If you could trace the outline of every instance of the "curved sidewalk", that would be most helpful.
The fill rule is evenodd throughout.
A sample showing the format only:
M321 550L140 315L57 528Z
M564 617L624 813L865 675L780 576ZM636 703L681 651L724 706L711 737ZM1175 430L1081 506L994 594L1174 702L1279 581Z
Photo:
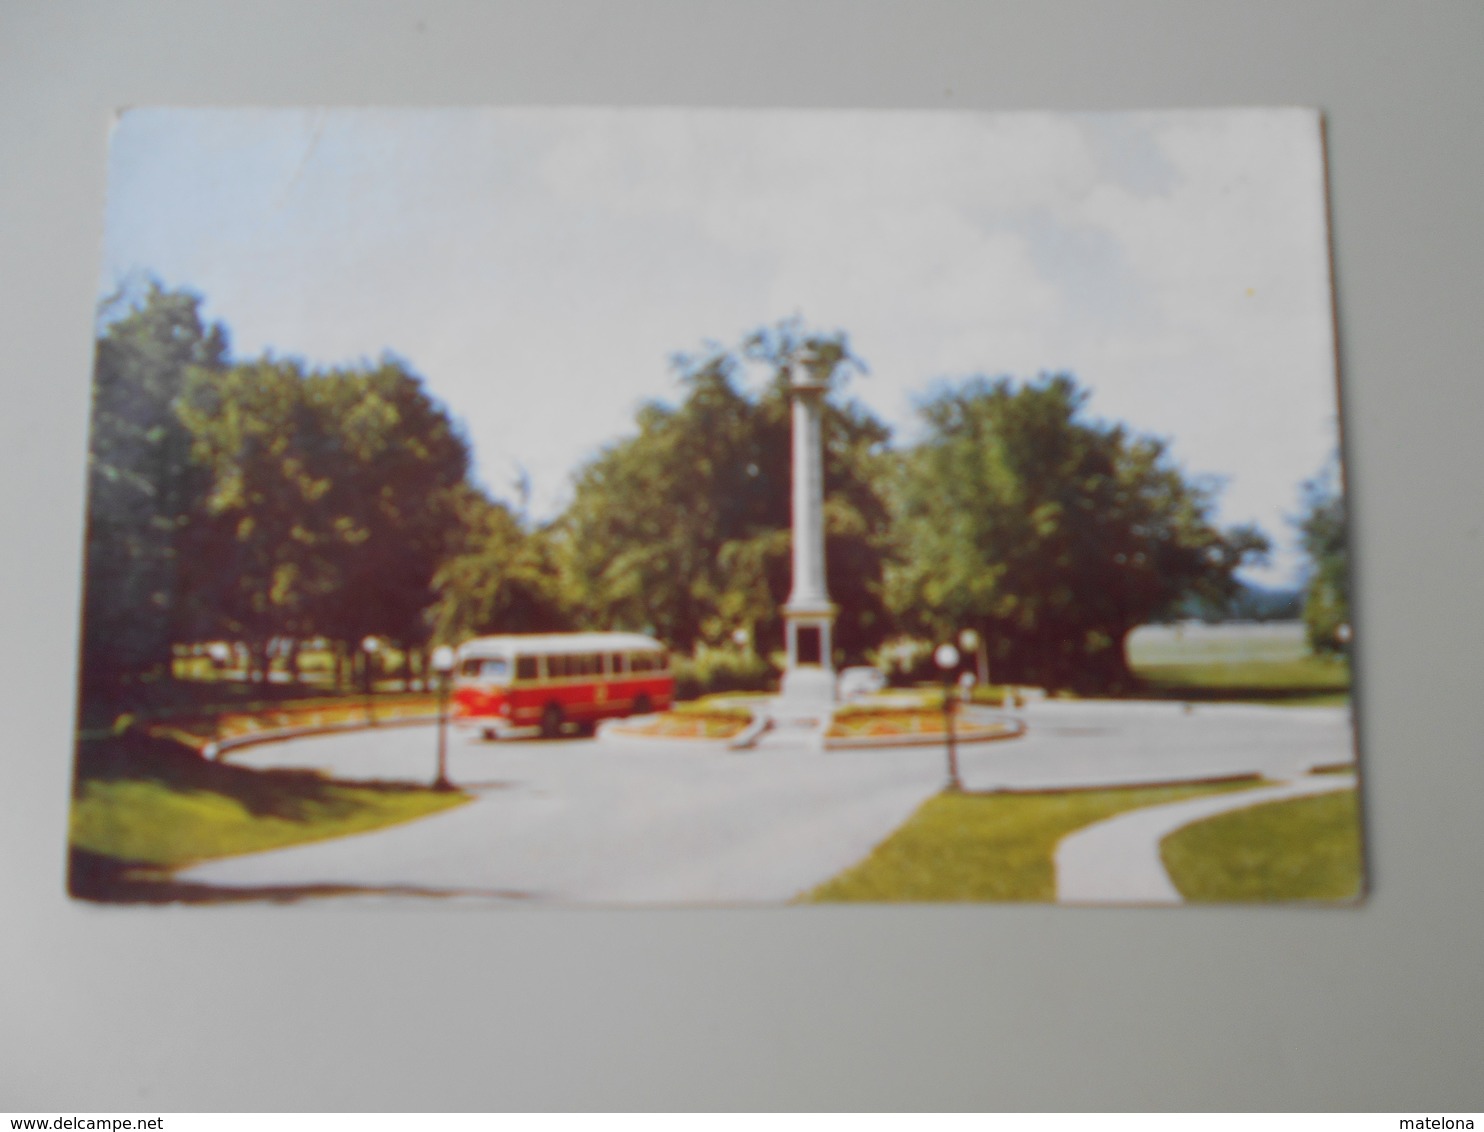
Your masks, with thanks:
M1058 903L1075 904L1178 904L1184 901L1167 874L1159 849L1163 838L1187 825L1225 813L1268 803L1355 787L1355 776L1336 774L1306 777L1268 787L1187 800L1125 813L1091 825L1062 839L1055 853Z

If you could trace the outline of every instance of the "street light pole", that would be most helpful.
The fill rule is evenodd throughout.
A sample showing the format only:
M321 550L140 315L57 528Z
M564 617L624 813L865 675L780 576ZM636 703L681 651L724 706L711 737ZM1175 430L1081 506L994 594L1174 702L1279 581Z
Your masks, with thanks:
M962 630L959 636L959 645L967 653L977 656L978 666L978 683L987 688L989 684L988 662L987 655L987 642L981 634L972 628Z
M454 789L447 776L447 705L449 680L454 664L454 651L446 646L440 646L432 652L432 666L437 675L438 687L437 773L433 788L444 791Z
M375 719L373 706L375 658L380 647L380 641L375 636L368 636L363 639L361 646L365 656L365 703L367 723L370 727L375 725Z
M945 720L948 772L948 789L955 792L962 792L963 788L958 769L954 723L954 683L952 674L961 659L958 650L953 644L943 644L938 647L934 655L935 662L942 673L943 687L943 708Z

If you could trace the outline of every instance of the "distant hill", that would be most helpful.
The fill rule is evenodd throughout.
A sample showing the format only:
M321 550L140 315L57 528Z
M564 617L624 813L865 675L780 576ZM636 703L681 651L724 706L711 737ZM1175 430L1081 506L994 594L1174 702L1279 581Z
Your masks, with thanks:
M1169 613L1168 621L1195 620L1211 623L1234 621L1291 621L1301 618L1303 605L1303 590L1299 588L1269 588L1247 583L1239 583L1241 589L1224 604L1193 596L1185 598Z

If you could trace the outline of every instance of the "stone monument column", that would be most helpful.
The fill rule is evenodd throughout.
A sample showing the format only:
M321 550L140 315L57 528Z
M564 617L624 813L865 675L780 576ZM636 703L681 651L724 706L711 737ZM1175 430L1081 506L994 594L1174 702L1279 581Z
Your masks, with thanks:
M790 389L792 404L792 590L783 611L786 629L787 664L782 689L785 700L830 703L834 698L834 676L832 658L832 627L838 609L830 602L826 587L823 503L822 402L828 385L805 360L793 366Z

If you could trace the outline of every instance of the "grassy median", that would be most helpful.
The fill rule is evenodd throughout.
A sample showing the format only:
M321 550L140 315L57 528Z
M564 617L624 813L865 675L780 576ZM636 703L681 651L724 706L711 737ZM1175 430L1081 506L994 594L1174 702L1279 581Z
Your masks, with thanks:
M1173 883L1187 901L1238 902L1296 900L1355 900L1362 892L1362 851L1355 790L1340 790L1332 793L1263 804L1208 819L1172 833L1161 844L1161 856Z
M1089 824L1125 811L1258 785L1256 778L1240 782L1036 793L944 793L926 801L909 820L860 863L802 897L809 902L988 901L1055 901L1056 895L1053 855L1060 838Z

